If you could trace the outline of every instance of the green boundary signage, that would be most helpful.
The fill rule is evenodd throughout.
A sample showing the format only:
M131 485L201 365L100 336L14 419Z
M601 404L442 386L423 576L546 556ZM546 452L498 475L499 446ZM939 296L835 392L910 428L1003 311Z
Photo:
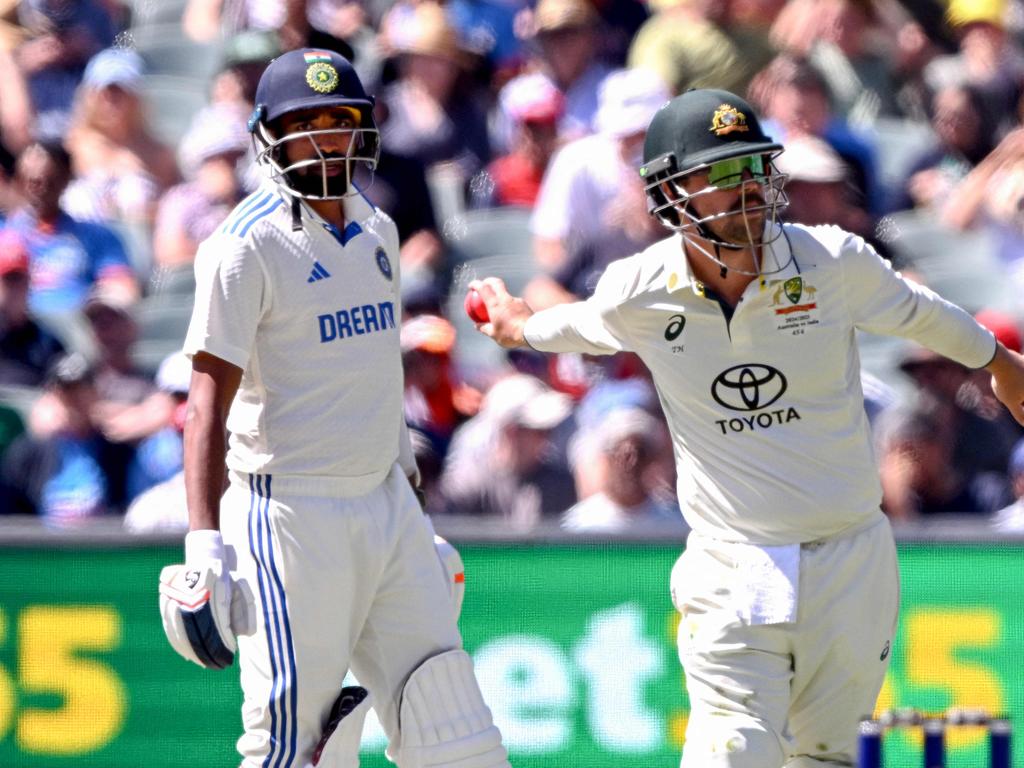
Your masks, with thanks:
M668 596L668 574L678 552L670 546L608 543L579 545L463 545L468 588L461 626L487 698L504 733L516 768L610 768L625 765L676 767L689 709L674 641L676 617ZM238 765L233 743L241 731L237 668L209 673L181 660L165 645L156 608L156 580L161 566L179 558L180 547L53 549L0 547L0 765L9 768L154 768L186 765L201 768ZM900 546L903 598L900 628L880 706L940 711L950 707L978 707L1019 718L1024 711L1024 681L1020 673L1024 647L1024 548L1016 545L908 544ZM959 729L949 734L950 766L982 765L986 735L979 729ZM909 732L890 735L885 745L893 766L917 764L918 736ZM364 736L363 766L385 766L383 734L371 721ZM1024 765L1024 738L1017 738L1014 764Z

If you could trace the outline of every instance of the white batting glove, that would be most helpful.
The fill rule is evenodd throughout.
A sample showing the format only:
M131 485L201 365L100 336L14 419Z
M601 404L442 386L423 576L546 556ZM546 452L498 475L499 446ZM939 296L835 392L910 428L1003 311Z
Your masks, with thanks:
M197 530L187 533L185 540L185 564L167 566L161 571L159 588L161 617L165 633L172 647L184 658L206 668L222 669L232 664L237 645L231 623L232 585L225 563L223 542L219 530Z

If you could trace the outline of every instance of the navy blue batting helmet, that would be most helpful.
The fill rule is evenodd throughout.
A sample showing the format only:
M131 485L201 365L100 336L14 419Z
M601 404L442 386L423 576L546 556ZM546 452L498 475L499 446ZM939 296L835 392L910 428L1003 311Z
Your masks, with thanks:
M374 98L368 95L350 62L338 53L324 49L300 49L287 52L272 61L262 75L256 91L256 105L247 125L260 147L258 161L271 167L272 177L290 194L313 199L334 199L354 193L352 162L362 163L374 171L379 155L379 133L373 117ZM307 110L328 109L346 107L359 117L351 128L335 128L284 133L275 122L289 113ZM350 134L352 138L344 155L333 155L320 147L327 134ZM289 142L311 142L316 149L317 157L294 162L286 158ZM345 174L332 176L329 167L344 162Z

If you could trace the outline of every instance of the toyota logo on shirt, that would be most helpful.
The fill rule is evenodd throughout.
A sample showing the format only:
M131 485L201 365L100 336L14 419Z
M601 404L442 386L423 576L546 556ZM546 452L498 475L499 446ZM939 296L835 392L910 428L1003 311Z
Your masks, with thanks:
M712 396L717 403L728 409L738 411L752 411L767 407L776 402L787 390L787 381L782 372L769 365L749 363L734 366L722 372L714 381L711 390Z

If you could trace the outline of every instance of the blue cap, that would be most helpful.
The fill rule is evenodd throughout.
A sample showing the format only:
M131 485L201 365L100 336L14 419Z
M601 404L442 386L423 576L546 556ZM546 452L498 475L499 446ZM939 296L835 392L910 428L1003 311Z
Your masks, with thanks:
M348 60L334 51L307 48L287 52L272 61L262 75L256 91L256 105L248 126L250 131L254 131L258 122L270 122L287 113L305 109L339 106L349 106L360 110L364 125L369 125L374 102L373 98L367 95L354 69Z

